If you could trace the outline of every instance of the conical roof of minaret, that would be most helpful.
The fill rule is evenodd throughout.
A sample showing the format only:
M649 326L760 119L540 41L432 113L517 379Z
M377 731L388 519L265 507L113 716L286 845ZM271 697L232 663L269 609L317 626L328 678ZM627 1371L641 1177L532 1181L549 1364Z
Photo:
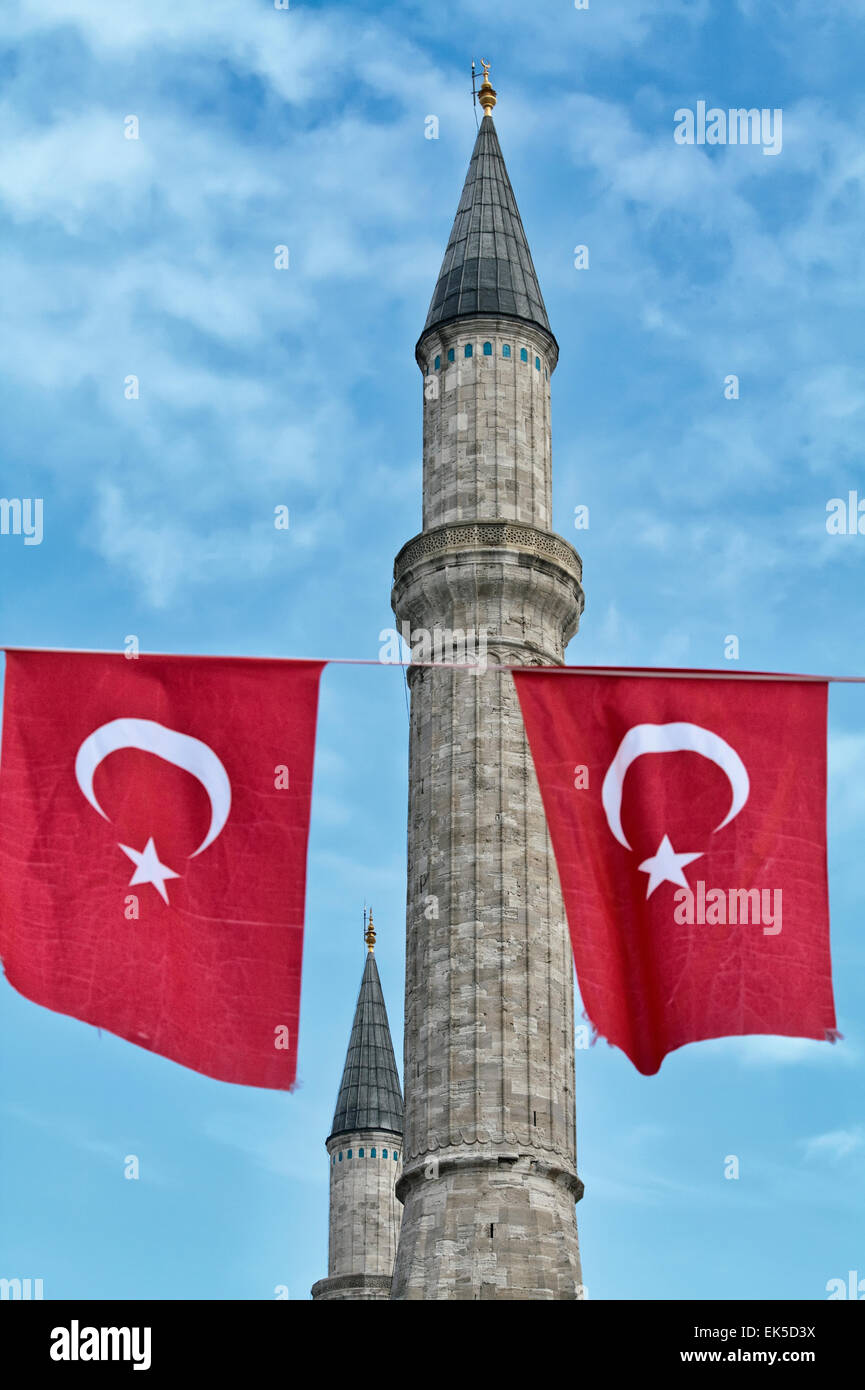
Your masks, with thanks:
M367 1129L382 1129L402 1134L404 1121L403 1101L383 994L374 955L370 949L365 964L342 1078L330 1135Z
M551 334L549 322L529 248L491 114L486 113L481 123L462 194L423 332L448 320L473 315L509 316L536 324Z

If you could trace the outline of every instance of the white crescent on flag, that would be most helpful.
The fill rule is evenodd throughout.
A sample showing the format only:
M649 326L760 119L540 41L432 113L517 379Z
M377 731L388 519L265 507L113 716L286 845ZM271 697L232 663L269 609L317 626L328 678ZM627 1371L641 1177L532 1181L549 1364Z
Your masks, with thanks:
M198 739L178 732L151 720L132 718L120 718L103 725L85 739L78 750L75 765L76 778L85 797L104 819L109 819L97 800L93 788L94 771L109 753L129 748L151 753L195 776L207 792L211 805L211 822L207 835L191 857L198 855L214 841L226 823L231 806L231 785L224 766L210 747Z
M718 735L698 725L684 722L675 722L661 725L645 724L634 726L624 736L605 776L601 795L602 803L611 832L624 848L631 849L623 830L621 820L622 790L627 770L638 757L651 753L691 751L709 759L725 772L732 787L732 799L729 811L714 830L720 830L739 813L747 801L750 789L748 772L738 753Z

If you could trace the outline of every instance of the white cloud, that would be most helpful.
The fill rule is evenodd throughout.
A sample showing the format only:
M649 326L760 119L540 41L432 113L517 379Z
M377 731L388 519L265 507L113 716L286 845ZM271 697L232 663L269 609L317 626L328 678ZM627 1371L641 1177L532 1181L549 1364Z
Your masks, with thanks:
M806 1161L828 1160L834 1164L865 1147L865 1130L860 1125L852 1129L841 1129L821 1134L800 1142Z
M700 1044L702 1050L714 1053L721 1057L731 1057L747 1068L778 1067L813 1065L834 1067L857 1064L860 1052L848 1038L834 1044L810 1039L765 1035L707 1040Z
M551 70L584 65L588 54L625 54L634 49L646 49L647 61L653 58L651 39L661 25L676 25L685 35L702 25L711 14L710 0L627 0L626 4L611 4L593 0L588 9L577 11L572 0L565 0L561 6L526 6L522 0L498 0L495 12L497 37L507 34L509 42L517 42L526 61L542 62ZM485 26L489 24L489 6L486 0L465 0L461 9ZM505 88L506 75L496 77L499 70L494 64L491 73L495 86ZM486 49L481 57L491 58Z

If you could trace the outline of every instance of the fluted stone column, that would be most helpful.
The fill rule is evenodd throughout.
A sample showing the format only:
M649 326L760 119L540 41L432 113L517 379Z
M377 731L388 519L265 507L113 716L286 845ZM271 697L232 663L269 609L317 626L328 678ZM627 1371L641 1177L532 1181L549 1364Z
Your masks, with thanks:
M581 1282L575 1207L582 1190L576 1168L572 951L539 792L511 675L413 667L411 689L403 1172L396 1190L405 1207L393 1282L394 1299L576 1299ZM572 546L551 532L550 378L558 357L554 338L540 325L476 314L427 329L416 350L424 378L424 530L397 555L392 603L398 619L413 630L486 631L490 664L559 664L582 611L581 564Z

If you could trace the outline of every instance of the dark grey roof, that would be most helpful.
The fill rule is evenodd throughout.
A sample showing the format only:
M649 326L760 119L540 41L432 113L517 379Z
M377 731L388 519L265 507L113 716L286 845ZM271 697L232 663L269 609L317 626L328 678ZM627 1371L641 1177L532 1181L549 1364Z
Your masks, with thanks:
M423 331L457 317L483 314L508 315L532 322L550 332L548 318L519 213L491 115L483 116L453 227Z
M363 973L345 1065L330 1135L366 1129L383 1129L402 1134L404 1119L402 1096L382 989L373 953L369 951Z

